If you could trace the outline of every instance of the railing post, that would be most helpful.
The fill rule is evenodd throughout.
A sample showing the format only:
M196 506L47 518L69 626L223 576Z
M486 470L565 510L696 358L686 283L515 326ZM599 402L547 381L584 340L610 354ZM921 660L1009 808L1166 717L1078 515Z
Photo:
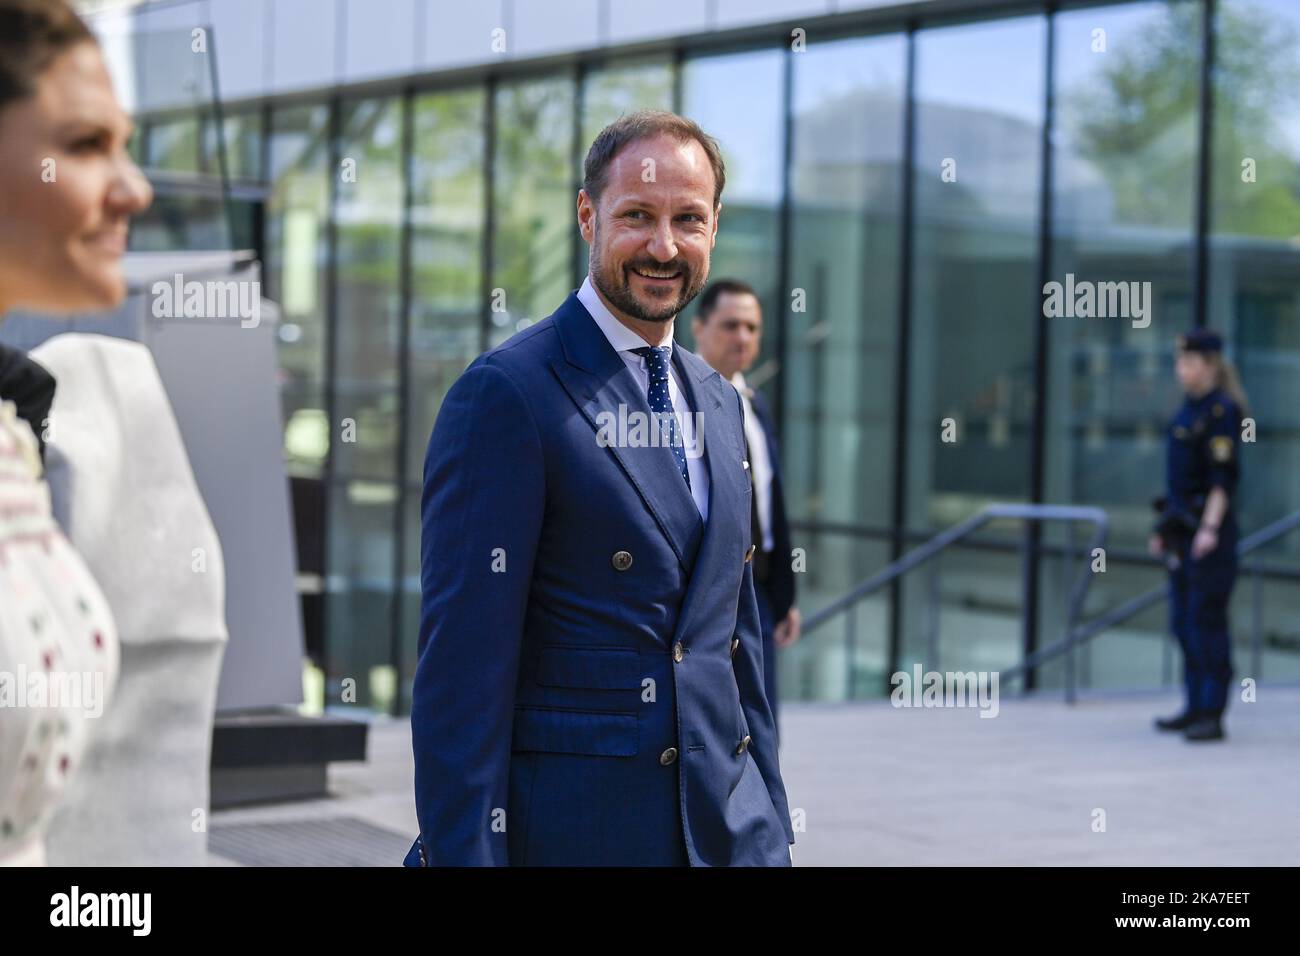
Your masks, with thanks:
M1002 504L990 506L929 539L809 617L803 631L810 634L837 614L845 614L845 699L856 699L857 608L866 598L928 560L940 561L942 550L961 541L993 520L1020 520L1035 528L1043 521L1089 521L1095 526L1094 547L1105 543L1108 519L1100 509L1089 507ZM1089 640L1096 629L1094 621L1085 626L1079 625L1091 575L1087 573L1087 555L1075 586L1069 589L1068 632L1064 648L1056 646L1047 649L1050 653L1041 655L1031 639L1037 623L1033 607L1036 589L1030 586L1037 575L1028 575L1029 558L1037 546L1032 533L1021 538L1022 587L1027 598L1021 617L1023 653L1022 662L1011 670L1023 678L1025 692L1033 690L1033 676L1038 665L1066 650L1069 696L1073 700L1078 684L1075 644ZM923 635L929 667L937 667L940 656L940 624L942 600L942 569L936 564L929 572L929 601ZM1078 542L1071 523L1064 570L1068 573L1076 555ZM890 667L896 666L896 657L891 654ZM1300 512L1295 523L1300 526Z
M1022 531L1020 556L1021 566L1021 631L1022 663L1028 661L1031 654L1036 650L1037 612L1036 590L1037 586L1036 564L1038 552L1035 531L1037 526L1035 517L1027 516ZM1036 688L1036 668L1030 667L1024 671L1023 688L1026 694Z
M1064 679L1067 704L1074 704L1076 699L1075 650L1075 643L1071 640L1067 642L1064 664ZM1068 623L1068 634L1073 636L1073 620Z
M854 671L856 652L856 616L857 604L853 604L845 608L846 628L846 638L845 642L846 654L846 701L853 701L855 688Z
M1067 522L1068 555L1071 569L1077 556L1081 565L1079 575L1091 574L1092 556L1085 543L1083 549L1079 550L1075 522ZM1080 647L1080 656L1079 680L1084 688L1091 688L1091 642L1084 642ZM1077 624L1079 609L1074 607L1074 594L1072 585L1075 577L1072 573L1067 580L1067 599L1073 619L1070 621L1068 634L1073 635Z
M1253 622L1251 644L1251 677L1257 682L1261 679L1262 655L1263 599L1263 580L1260 571L1258 558L1252 564L1253 588L1253 609L1252 614Z
M927 613L927 654L926 667L935 670L939 670L939 625L941 592L940 577L940 555L936 554L931 561L929 597L929 605Z

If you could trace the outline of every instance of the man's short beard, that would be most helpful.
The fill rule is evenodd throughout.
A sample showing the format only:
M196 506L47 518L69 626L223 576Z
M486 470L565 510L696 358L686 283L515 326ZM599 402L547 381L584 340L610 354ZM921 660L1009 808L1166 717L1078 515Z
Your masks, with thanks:
M685 280L683 291L675 300L660 309L650 312L637 300L626 280L626 266L622 276L614 276L624 280L619 288L610 288L611 283L607 282L602 274L604 267L603 257L599 253L599 230L593 223L593 239L590 252L590 273L593 284L608 301L627 316L646 322L665 323L681 313L702 290L707 276L707 264L701 274L696 274L683 263L678 264Z

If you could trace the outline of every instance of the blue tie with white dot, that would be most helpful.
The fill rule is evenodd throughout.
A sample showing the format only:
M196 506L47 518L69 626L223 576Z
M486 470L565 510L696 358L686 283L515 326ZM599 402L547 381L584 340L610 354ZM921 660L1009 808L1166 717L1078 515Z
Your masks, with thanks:
M652 412L661 414L663 426L661 433L672 452L687 487L691 487L689 472L683 444L678 438L676 420L669 390L669 363L672 349L668 346L647 346L631 350L636 354L645 357L649 373L648 402Z

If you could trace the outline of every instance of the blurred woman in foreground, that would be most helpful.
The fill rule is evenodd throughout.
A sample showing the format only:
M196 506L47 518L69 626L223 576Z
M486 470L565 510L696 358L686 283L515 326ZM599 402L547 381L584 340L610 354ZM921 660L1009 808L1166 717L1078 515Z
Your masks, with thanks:
M58 315L115 308L125 298L126 286L121 267L130 216L146 208L152 198L150 187L126 154L132 126L117 102L99 46L66 0L0 0L0 317L16 308ZM116 631L101 591L52 518L48 488L42 477L39 437L57 440L38 417L49 405L51 380L34 362L9 354L0 383L0 864L43 865L44 835L60 795L75 772L97 718L103 713L117 676L119 656Z

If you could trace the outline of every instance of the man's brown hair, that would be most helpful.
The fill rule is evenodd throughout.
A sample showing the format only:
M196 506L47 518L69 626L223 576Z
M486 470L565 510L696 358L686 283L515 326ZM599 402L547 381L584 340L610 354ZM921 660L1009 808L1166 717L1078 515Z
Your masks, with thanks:
M97 43L93 34L66 0L0 0L0 108L32 94L38 77L58 55L82 42Z
M712 167L715 183L713 206L717 209L725 182L725 166L718 143L693 121L665 110L640 110L623 116L607 126L596 136L585 158L583 188L594 201L598 200L606 184L608 167L621 150L630 143L665 135L683 143L693 140L701 145Z

